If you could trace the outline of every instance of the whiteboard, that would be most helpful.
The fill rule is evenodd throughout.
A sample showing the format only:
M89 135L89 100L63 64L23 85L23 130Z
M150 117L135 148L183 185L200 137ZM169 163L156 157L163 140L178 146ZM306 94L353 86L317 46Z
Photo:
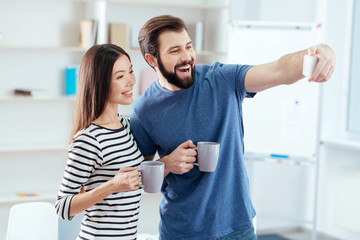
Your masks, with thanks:
M319 97L319 84L307 82L307 79L303 79L292 85L284 85L280 86L260 92L253 98L245 99L243 105L244 133L245 152L269 155L275 154L275 155L311 158L316 157L316 149L318 125ZM286 54L309 48L309 47L320 43L321 33L321 26L314 24L298 24L294 23L290 24L265 22L236 22L231 24L229 31L228 59L229 63L248 64L256 65L276 60Z

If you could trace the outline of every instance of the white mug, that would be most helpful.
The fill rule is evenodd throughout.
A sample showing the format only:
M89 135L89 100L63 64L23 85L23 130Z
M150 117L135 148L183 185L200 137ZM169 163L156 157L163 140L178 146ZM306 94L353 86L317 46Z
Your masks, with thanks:
M312 74L316 66L317 62L317 58L309 55L304 55L303 66L303 72L302 72L305 77L310 77Z
M141 184L139 184L139 187L143 188L144 191L148 193L155 193L160 192L162 186L164 175L164 163L159 161L145 161L140 164L140 166L137 170L141 172Z
M194 165L198 166L200 171L205 172L214 172L216 169L217 164L219 156L220 144L216 142L198 142L196 148L193 149L197 150L197 163L194 163Z

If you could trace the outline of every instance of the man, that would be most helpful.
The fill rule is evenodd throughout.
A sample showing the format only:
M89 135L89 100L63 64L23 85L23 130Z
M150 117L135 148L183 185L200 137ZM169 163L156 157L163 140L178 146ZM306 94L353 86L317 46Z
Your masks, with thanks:
M164 197L160 205L160 214L161 218L159 227L160 239L256 239L252 223L255 213L249 194L249 185L243 159L244 150L243 137L242 102L245 97L253 97L255 93L282 84L291 84L302 78L302 64L303 56L308 53L318 58L318 64L309 81L324 82L329 79L334 69L335 58L332 50L326 45L315 46L306 50L286 55L277 61L255 66L222 64L216 63L210 66L202 65L195 67L195 53L184 23L181 19L166 15L152 18L140 29L139 42L142 53L149 65L155 69L159 79L148 88L142 97L135 102L131 116L131 129L146 160L152 160L157 151L165 165L165 176L162 192ZM220 154L216 171L211 173L201 172L194 164L196 157L195 144L200 141L220 142Z

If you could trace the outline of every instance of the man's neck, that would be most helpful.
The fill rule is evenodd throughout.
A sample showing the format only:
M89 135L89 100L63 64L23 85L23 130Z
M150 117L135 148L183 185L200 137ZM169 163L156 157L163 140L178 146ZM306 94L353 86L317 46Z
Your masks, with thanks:
M160 86L164 88L165 89L172 91L177 91L182 90L182 89L172 84L171 84L162 76L160 77L159 75L159 82Z

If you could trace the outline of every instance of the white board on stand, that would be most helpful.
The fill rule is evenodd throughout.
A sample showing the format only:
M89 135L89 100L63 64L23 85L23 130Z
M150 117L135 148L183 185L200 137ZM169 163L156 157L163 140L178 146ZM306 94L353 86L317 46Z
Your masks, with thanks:
M292 85L280 86L260 92L253 98L244 100L243 107L245 152L269 155L292 156L310 158L314 158L316 154L316 146L318 126L319 96L319 84L315 83L309 83L306 78ZM319 43L321 38L321 26L314 24L308 24L261 22L236 22L231 24L229 31L229 63L246 64L256 65L273 61L286 54L306 49Z

